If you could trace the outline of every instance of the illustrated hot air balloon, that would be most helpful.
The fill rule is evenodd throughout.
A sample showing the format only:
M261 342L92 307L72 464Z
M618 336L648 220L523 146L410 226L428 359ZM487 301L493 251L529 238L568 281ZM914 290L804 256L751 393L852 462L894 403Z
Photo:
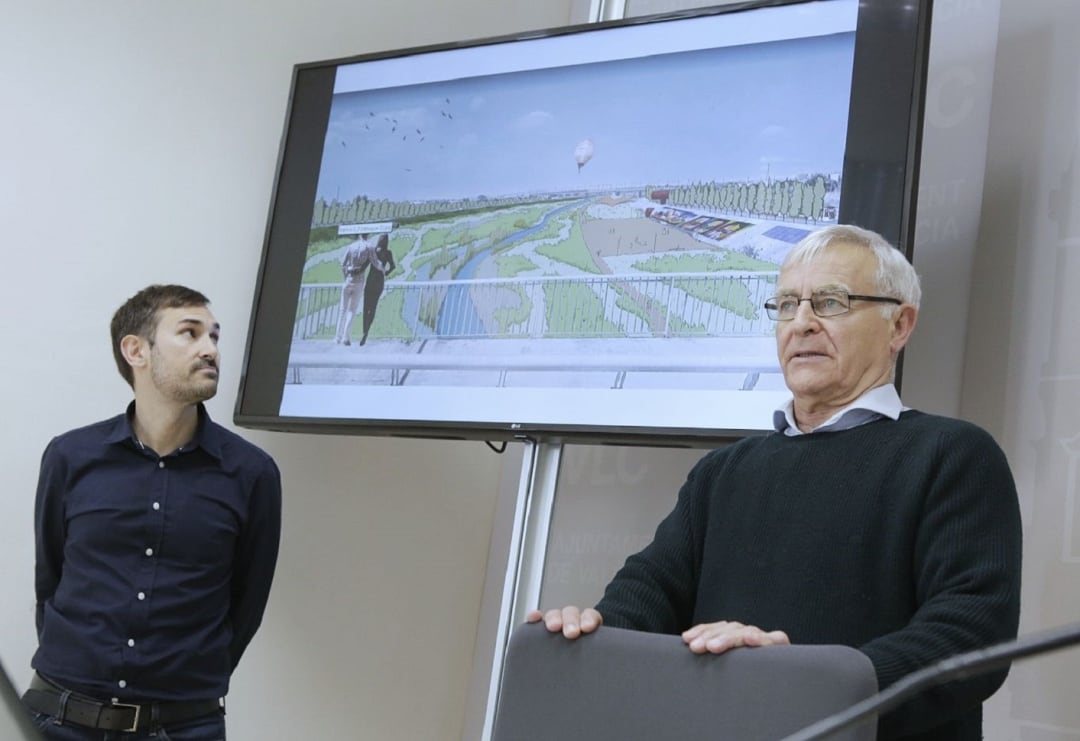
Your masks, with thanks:
M584 165L591 159L594 153L594 145L590 139L585 139L578 144L574 150L574 154L579 173Z

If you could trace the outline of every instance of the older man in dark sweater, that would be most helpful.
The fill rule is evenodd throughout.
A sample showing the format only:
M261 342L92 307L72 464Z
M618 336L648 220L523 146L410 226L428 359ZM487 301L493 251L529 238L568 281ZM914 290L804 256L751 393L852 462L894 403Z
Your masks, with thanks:
M774 414L776 434L750 438L706 455L689 474L673 511L659 526L652 544L627 559L595 608L565 607L527 616L572 639L604 625L682 635L691 652L720 654L729 649L790 643L843 644L861 649L873 662L881 689L944 657L1014 638L1019 616L1021 525L1015 487L1004 453L987 433L968 423L904 408L893 384L895 361L916 325L920 295L918 277L904 256L877 234L853 227L833 226L812 233L791 251L781 268L776 295L765 304L776 325L778 356L793 400ZM963 741L981 739L981 703L1001 686L1007 672L1003 671L930 690L880 718L879 738Z

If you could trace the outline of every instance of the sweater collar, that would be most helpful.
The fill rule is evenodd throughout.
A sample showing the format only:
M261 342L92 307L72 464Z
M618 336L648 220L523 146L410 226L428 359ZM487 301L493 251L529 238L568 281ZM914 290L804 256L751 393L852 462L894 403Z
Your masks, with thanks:
M905 409L894 385L889 383L869 390L849 405L840 410L821 425L811 430L809 434L846 430L883 418L888 418L895 421ZM776 430L788 436L796 436L804 434L796 424L793 408L794 400L790 399L782 406L773 412L773 425Z

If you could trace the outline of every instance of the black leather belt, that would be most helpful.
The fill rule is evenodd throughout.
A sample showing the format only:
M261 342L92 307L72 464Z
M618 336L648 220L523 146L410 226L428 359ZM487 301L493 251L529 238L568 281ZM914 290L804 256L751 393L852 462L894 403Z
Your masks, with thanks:
M103 703L89 697L66 690L35 674L28 689L22 698L27 707L37 712L55 717L58 723L70 723L86 727L115 731L132 732L174 724L224 711L218 700L208 700L184 702L122 703Z

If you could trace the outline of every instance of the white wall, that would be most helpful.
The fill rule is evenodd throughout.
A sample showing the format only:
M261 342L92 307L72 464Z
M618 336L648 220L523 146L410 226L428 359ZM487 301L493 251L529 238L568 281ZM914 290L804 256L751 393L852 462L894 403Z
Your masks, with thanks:
M1026 519L1022 633L1080 621L1080 383L1080 324L1075 297L1080 281L1080 43L1080 4L1072 0L1003 0L991 107L985 182L973 276L961 414L989 428L1002 443L1013 465ZM1074 649L1016 665L1006 686L989 709L988 740L1053 741L1080 738L1080 704L1076 703L1080 674L1080 649Z
M222 393L209 410L226 424L231 415L292 64L381 49L559 25L579 3L476 0L406 4L330 1L0 0L0 232L5 290L1 295L4 469L0 473L0 585L0 660L23 685L34 645L31 509L40 451L53 433L119 412L129 395L110 363L106 321L121 300L151 281L178 281L204 289L224 327ZM1026 521L1024 631L1061 624L1080 616L1080 349L1071 298L1080 282L1080 46L1080 4L1072 0L937 0L924 181L917 255L927 288L926 307L905 368L905 398L918 407L962 415L986 425L1004 445L1016 470ZM286 478L286 522L279 572L265 624L237 673L230 699L230 738L459 739L501 463L482 443L247 434L276 455ZM1076 649L1053 658L1020 664L988 708L987 739L1050 741L1080 738Z
M977 243L980 203L982 199L1000 0L936 0L933 7L920 167L914 251L914 264L922 279L923 295L919 325L903 359L902 393L906 404L927 411L955 416L959 412L964 356L961 339L966 331L971 283L970 271Z
M209 404L212 417L230 423L293 63L565 24L569 18L570 1L478 0L417 4L330 0L196 0L148 2L141 0L2 0L0 10L0 232L4 289L0 301L5 351L0 358L4 417L0 440L5 462L0 478L0 585L0 659L21 687L26 685L33 646L32 503L40 453L52 434L120 412L130 395L112 364L107 330L110 315L122 301L149 282L188 283L209 295L223 328L224 369L219 397ZM264 625L238 670L230 698L230 739L456 739L460 737L501 460L481 443L247 434L276 457L285 476L285 523L279 571Z

